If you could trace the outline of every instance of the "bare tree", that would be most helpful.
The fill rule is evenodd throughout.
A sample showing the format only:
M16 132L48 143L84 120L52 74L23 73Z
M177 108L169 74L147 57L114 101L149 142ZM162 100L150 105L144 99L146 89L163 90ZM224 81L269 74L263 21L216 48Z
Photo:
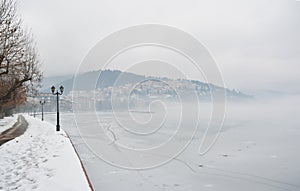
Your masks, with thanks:
M32 37L29 33L22 29L22 20L16 14L16 5L14 0L0 0L0 70L0 111L6 108L10 108L14 106L13 104L20 103L19 101L11 101L23 97L27 92L34 91L41 81L42 74L39 69L39 63L37 51L33 43ZM13 105L9 105L10 102Z

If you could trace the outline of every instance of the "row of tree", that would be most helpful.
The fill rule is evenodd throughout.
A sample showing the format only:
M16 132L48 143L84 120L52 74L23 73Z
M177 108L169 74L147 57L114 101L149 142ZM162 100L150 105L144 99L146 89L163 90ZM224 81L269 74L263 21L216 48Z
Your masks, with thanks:
M15 107L26 102L26 97L30 94L36 94L36 89L39 85L42 77L42 74L39 68L39 62L38 55L32 36L28 31L23 29L22 24L22 19L17 15L16 8L16 4L14 0L0 0L0 72L0 118L11 113Z

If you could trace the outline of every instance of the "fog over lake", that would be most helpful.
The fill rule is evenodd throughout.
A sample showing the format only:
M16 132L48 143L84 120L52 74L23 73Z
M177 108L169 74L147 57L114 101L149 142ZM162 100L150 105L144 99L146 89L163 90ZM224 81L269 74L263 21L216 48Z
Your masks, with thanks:
M299 96L283 96L266 99L258 99L246 102L230 102L226 103L224 122L220 129L219 122L211 121L212 103L199 103L199 121L198 126L194 117L193 106L188 103L182 103L192 109L188 116L180 118L182 107L169 103L153 103L151 107L128 111L102 112L63 113L61 117L61 126L71 137L87 170L95 190L195 190L199 189L228 190L299 190L300 168L298 164L300 157L298 152L300 143L300 122L298 118L300 101ZM45 119L55 124L55 115L48 114ZM84 139L80 138L80 133ZM215 144L211 145L216 140Z

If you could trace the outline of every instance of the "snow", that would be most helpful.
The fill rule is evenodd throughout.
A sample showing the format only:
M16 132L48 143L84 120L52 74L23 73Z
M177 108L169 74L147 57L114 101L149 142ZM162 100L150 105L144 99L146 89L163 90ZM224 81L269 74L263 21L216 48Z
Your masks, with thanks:
M24 134L4 144L0 148L0 190L6 191L11 190L41 190L45 191L62 190L82 191L90 189L79 159L74 150L71 143L66 134L62 129L59 133L55 131L55 126L47 122L43 122L39 119L35 119L29 116L25 115L24 116L29 124L28 128ZM6 119L13 121L14 118Z
M17 122L17 117L19 116L15 115L10 117L5 117L5 118L0 120L0 133L1 133L6 130L10 128L14 125L15 122Z

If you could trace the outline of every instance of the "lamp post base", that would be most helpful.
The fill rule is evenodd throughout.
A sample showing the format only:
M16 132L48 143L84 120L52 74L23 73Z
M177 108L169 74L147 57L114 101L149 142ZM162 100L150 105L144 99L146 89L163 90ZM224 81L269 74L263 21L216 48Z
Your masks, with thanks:
M60 131L60 125L56 125L56 131Z

